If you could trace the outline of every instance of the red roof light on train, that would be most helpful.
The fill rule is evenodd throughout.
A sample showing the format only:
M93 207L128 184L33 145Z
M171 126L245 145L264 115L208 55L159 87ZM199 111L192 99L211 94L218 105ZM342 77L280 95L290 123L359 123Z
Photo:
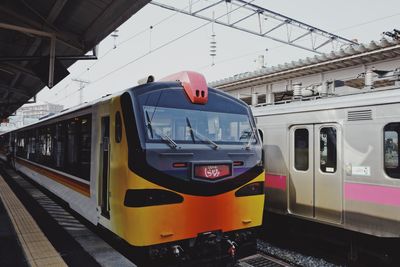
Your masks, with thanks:
M191 102L195 104L206 104L208 100L208 88L207 83L205 77L201 74L196 72L190 71L184 71L168 76L159 81L179 81L184 89Z

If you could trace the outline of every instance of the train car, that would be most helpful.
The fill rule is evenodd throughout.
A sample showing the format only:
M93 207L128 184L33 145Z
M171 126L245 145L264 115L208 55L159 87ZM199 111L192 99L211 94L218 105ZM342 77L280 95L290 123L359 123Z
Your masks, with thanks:
M266 183L266 193L268 197L265 210L275 213L323 223L379 237L400 238L400 161L399 154L400 116L400 88L387 89L371 90L365 89L355 94L312 99L293 101L289 103L255 107L252 112L256 118L258 128L264 131L263 146L265 155Z
M152 258L173 256L180 257L194 251L198 254L219 251L233 256L242 243L252 241L254 229L261 225L264 201L264 172L261 162L261 144L250 109L245 103L217 90L208 87L203 75L193 72L182 72L157 82L149 82L76 108L67 110L39 122L0 136L3 154L7 150L13 153L14 167L68 203L70 207L92 223L106 228L135 248L144 248Z

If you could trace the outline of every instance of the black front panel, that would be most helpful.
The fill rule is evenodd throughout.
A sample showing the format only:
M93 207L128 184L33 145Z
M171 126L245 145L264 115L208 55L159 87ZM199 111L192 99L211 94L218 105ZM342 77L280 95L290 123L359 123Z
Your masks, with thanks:
M197 105L190 102L184 93L183 89L175 83L159 84L155 83L138 87L123 94L121 99L123 115L127 136L129 155L129 168L142 177L156 184L175 191L187 194L203 196L209 196L224 193L239 187L252 180L263 172L263 167L257 165L261 159L261 145L256 135L247 134L243 138L247 139L238 141L240 136L235 140L231 141L224 140L216 142L219 148L215 148L213 144L206 140L192 140L189 134L186 140L176 140L178 147L174 149L169 141L162 139L155 141L151 139L151 134L147 128L146 122L152 121L153 114L145 114L143 107L145 105L154 106L156 110L161 106L195 110L230 113L241 115L246 115L250 124L254 125L249 108L246 104L223 93L209 88L209 102L205 105ZM216 182L205 179L196 179L193 167L202 164L210 166L210 172L214 171L213 165L221 164L229 166L229 172ZM162 93L148 94L149 91L159 91L162 87ZM247 140L251 140L251 149L245 147L249 144ZM227 170L223 168L219 170L224 174Z

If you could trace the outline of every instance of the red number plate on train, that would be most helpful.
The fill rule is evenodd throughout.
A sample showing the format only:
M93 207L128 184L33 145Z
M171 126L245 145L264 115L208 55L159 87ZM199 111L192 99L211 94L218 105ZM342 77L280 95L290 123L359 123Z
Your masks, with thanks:
M227 177L231 175L231 165L229 164L219 164L215 165L195 165L194 172L194 174L195 178L199 178L203 179L212 180Z

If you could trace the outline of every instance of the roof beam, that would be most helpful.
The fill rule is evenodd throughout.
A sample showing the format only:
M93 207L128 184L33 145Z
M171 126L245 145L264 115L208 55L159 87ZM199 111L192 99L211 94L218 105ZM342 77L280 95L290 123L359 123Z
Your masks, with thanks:
M57 18L61 12L65 5L68 1L69 0L57 0L55 4L53 6L46 19L46 20L49 24L53 24L54 22Z
M0 62L8 62L17 61L21 62L21 61L25 62L30 61L38 61L42 58L44 57L40 56L11 56L9 57L0 57ZM97 59L97 56L91 55L64 55L60 56L55 56L56 59L61 60L93 60Z
M61 12L68 0L57 0L55 4L53 6L46 19L47 23L52 24L53 24ZM26 56L33 56L37 51L40 46L42 39L38 38L37 37L26 53ZM16 84L20 78L22 72L18 72L14 77L9 86L13 88ZM29 61L25 61L21 63L21 66L25 67Z
M0 85L0 92L9 92L7 93L12 92L14 94L15 94L28 98L30 98L29 94L28 96L26 92L26 91L20 89L14 88L8 86L2 85Z
M1 62L0 67L15 73L20 72L27 75L33 77L31 78L39 79L36 75L35 73L34 73L29 69L20 65L11 63L2 63Z
M29 56L33 55L37 50L39 47L41 43L41 39L40 38L36 38L34 42L32 44L28 50L26 54ZM21 72L17 72L10 84L9 86L12 87L14 87L18 81L21 75ZM25 67L28 62L27 61L23 61L21 65L23 67Z
M24 27L16 25L5 23L1 23L0 21L0 28L10 30L22 32L27 34L30 35L30 34L39 36L44 37L51 38L55 36L55 35L49 32L44 31L40 30L37 30L33 28Z
M144 6L150 2L150 0L138 0L134 1L130 0L120 0L116 1L110 1L110 4L104 9L103 13L98 16L91 24L87 29L84 34L84 38L86 46L90 49L92 48L108 35L108 34L99 35L98 31L99 27L104 33L108 33L113 31L140 9ZM105 18L116 17L115 19L111 21ZM119 14L118 18L114 14Z
M13 26L25 28L27 29L30 28L32 32L36 31L44 33L52 34L56 36L57 40L65 45L78 51L79 52L85 52L85 48L82 41L80 40L78 36L71 33L65 32L60 32L57 28L47 26L37 21L17 13L16 12L5 7L0 5L0 11L1 11L15 18L20 22L26 26L26 27L15 25Z

